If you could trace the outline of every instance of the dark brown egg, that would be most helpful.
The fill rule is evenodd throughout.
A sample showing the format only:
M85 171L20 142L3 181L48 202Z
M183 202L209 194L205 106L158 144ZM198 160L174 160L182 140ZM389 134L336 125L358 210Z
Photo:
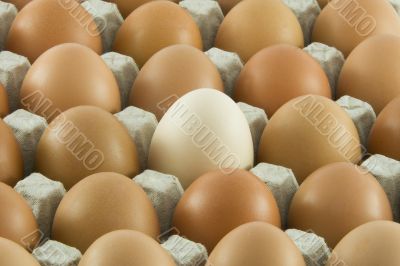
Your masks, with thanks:
M133 11L140 6L148 2L152 1L154 0L109 0L109 1L114 3L117 5L118 9L121 13L124 18L125 18ZM177 3L180 1L178 0L169 0Z
M18 10L20 10L27 4L33 0L6 0L3 2L8 2L15 5Z
M8 99L7 93L5 89L1 83L0 84L0 118L4 118L8 113L9 112Z
M60 203L55 214L52 232L52 238L65 244L78 248L83 253L97 239L103 235L113 231L122 229L137 230L146 234L155 239L160 233L158 218L155 210L151 202L141 187L136 184L133 180L125 176L116 173L106 172L102 172L86 177L69 190Z
M23 159L20 147L12 131L4 121L0 118L0 181L9 185L14 186L23 176Z
M279 211L275 200L272 194L266 185L255 176L246 170L231 170L225 169L224 171L218 170L206 173L194 181L185 192L178 204L175 211L173 219L173 223L180 233L189 239L204 244L210 253L215 246L225 235L238 226L242 224L254 221L261 221L270 223L279 228L281 224Z
M120 28L116 36L113 50L120 53L127 55L133 58L140 67L154 54L161 49L174 44L187 44L202 50L202 40L198 26L188 12L175 3L168 1L152 1L139 7L130 14Z
M334 163L325 166L319 169L306 178L294 196L290 207L288 219L288 227L303 230L311 230L321 237L323 237L330 247L335 247L338 242L348 233L355 228L365 223L376 220L393 220L392 213L390 204L385 192L376 179L364 169L350 163Z
M246 63L237 80L234 92L234 97L235 101L247 103L260 108L264 109L269 117L273 115L278 108L288 101L299 96L310 94L320 95L331 98L331 91L328 79L324 71L317 61L316 61L304 51L296 47L287 45L275 45L264 49L257 53Z
M189 45L173 45L161 50L151 57L143 67L136 78L132 89L130 95L129 103L143 109L154 113L159 121L167 109L165 103L172 105L175 100L190 91L200 88L213 88L221 91L225 90L219 73L216 67L203 52Z
M139 171L139 164L137 154L136 147L127 130L113 115L97 107L89 106L78 106L70 109L56 117L45 131L42 136L38 144L36 154L36 170L49 178L62 182L67 189L71 187L86 176L100 172L116 172L133 178Z
M32 64L40 55L53 46L63 43L78 43L86 46L90 48L98 54L102 53L102 47L101 38L95 22L91 15L82 7L78 1L72 0L36 0L31 2L20 11L13 22L9 31L6 43L6 50L8 50L27 57Z
M35 258L24 249L12 241L9 240L4 238L0 237L0 265L25 266L40 266L40 265Z
M225 15L236 5L242 0L218 0L218 2L222 10Z

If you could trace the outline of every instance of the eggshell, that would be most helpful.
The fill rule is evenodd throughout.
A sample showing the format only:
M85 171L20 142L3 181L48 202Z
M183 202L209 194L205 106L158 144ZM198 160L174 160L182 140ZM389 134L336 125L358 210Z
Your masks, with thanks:
M0 181L9 185L14 186L23 176L23 160L21 150L19 145L11 129L6 125L2 119L0 119Z
M40 265L31 254L30 254L24 249L10 240L0 237L0 265L27 266L40 266Z
M149 151L148 167L159 172L176 175L184 188L188 187L199 176L209 171L224 168L250 169L253 165L253 145L250 130L244 115L237 105L225 94L213 89L198 89L184 95L171 106L159 123L153 135Z
M5 89L1 83L0 84L0 118L4 118L9 112L8 99L7 93Z
M8 50L27 57L32 64L43 52L58 44L74 42L87 46L100 55L102 51L101 37L95 22L91 15L75 0L35 0L26 5L17 15L11 26L6 43L6 50Z
M400 34L400 19L395 10L388 1L364 0L347 0L343 1L332 1L322 10L315 23L312 35L312 41L323 43L338 49L347 57L354 48L364 40L372 36L382 34ZM381 52L385 50L378 50ZM385 51L385 53L390 53Z
M372 154L381 154L394 159L400 161L400 97L397 97L388 104L382 111L379 115L371 130L369 138L368 147L368 151Z
M322 9L323 8L328 4L329 0L317 0L319 5L321 8Z
M242 1L240 0L218 0L218 2L222 10L225 15L236 5L240 2Z
M345 235L358 226L371 221L378 220L393 220L391 207L388 199L383 189L375 178L365 170L351 163L341 162L327 165L317 170L307 177L293 197L289 212L288 221L289 228L296 228L304 231L311 230L324 239L330 247L334 247Z
M215 265L222 266L239 266L248 265L267 266L271 265L278 266L304 266L306 265L300 252L292 240L281 230L267 223L259 222L251 222L240 226L228 233L218 244L211 253L206 266L211 266Z
M99 107L109 112L114 113L120 111L121 107L121 102L119 88L113 74L103 61L101 57L88 48L78 44L69 43L55 46L44 53L39 57L28 71L23 81L20 93L21 104L24 109L44 117L49 121L55 118L58 113L79 105L91 105Z
M111 114L97 107L89 106L81 106L72 108L61 114L49 124L38 143L35 160L36 170L49 178L62 182L67 189L68 189L85 177L93 173L112 171L131 177L139 173L139 164L135 145L128 133L127 129Z
M276 44L283 43L303 48L304 44L302 29L296 17L290 9L280 0L270 0L266 1L260 0L247 0L239 3L226 15L218 31L215 42L215 46L227 51L236 52L245 63L255 54L263 48Z
M116 34L113 50L132 57L140 67L154 54L161 49L174 44L186 44L202 50L202 41L199 29L192 17L185 10L175 3L168 1L151 1L133 11L126 19Z
M6 0L3 2L7 2L11 3L16 6L17 9L20 10L27 4L33 0Z
M119 265L142 266L175 266L176 264L170 255L155 240L140 232L131 230L117 230L104 235L95 241L88 249L83 256L78 266L100 266Z
M285 45L275 45L264 49L257 53L246 63L238 78L234 91L234 100L240 102L244 102L260 108L264 109L269 117L273 115L278 108L288 101L299 96L309 94L319 95L331 98L331 91L328 78L318 62L301 49L293 46Z
M238 170L230 169L231 173L226 173L220 170L209 172L201 176L189 186L178 203L176 207L173 219L173 225L178 229L180 233L189 239L203 244L210 253L215 246L225 235L238 226L247 222L258 221L268 222L277 227L281 226L280 215L275 198L266 185L249 171L237 169Z
M13 241L23 247L32 250L36 245L40 239L41 235L40 235L37 223L30 207L21 195L20 195L12 188L4 183L0 182L0 221L1 219L0 228L0 238L6 238ZM1 262L1 255L0 260Z
M387 221L373 221L360 226L353 230L342 239L333 251L326 265L328 266L345 265L353 265L374 266L378 265L391 266L398 266L400 259L400 255L399 251L400 245L400 225L396 223Z
M155 114L159 121L168 108L179 97L195 89L207 87L223 91L224 87L219 73L216 67L204 53L194 47L187 45L173 45L161 50L151 57L143 67L136 78L130 94L129 104L130 104L151 112Z
M400 75L397 74L400 67L400 36L390 35L381 35L370 38L358 46L350 55L345 62L339 77L337 92L338 97L349 95L367 102L373 106L375 112L379 114L381 111L391 100L400 95Z
M353 122L346 112L337 104L333 101L323 96L311 95L307 95L298 97L284 104L272 117L265 128L261 138L258 155L258 161L285 166L286 167L292 169L299 183L300 183L315 170L325 165L335 162L345 162L347 161L355 163L359 162L361 158L361 148L358 135L357 130Z
M146 194L141 187L136 184L133 180L117 173L104 172L89 176L82 180L67 192L61 201L57 209L54 219L52 231L52 239L77 248L83 253L94 241L103 235L110 232L121 229L126 229L137 230L155 238L159 235L159 225L156 212Z
M116 4L123 17L125 18L133 11L140 6L148 2L153 1L151 0L110 0L110 2L112 2ZM178 0L169 0L177 3L180 1Z

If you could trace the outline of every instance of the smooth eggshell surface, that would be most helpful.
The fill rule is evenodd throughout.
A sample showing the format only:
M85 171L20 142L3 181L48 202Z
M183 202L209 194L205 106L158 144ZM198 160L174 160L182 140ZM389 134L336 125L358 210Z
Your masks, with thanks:
M109 0L109 1L114 3L117 5L118 9L121 13L124 18L125 18L133 11L142 5L151 1L154 1L152 0ZM180 1L177 0L169 0L176 3Z
M3 85L0 82L0 118L4 118L9 112L8 100L8 96L6 91Z
M4 238L0 237L0 265L25 266L40 266L36 259L23 248L12 241L9 240Z

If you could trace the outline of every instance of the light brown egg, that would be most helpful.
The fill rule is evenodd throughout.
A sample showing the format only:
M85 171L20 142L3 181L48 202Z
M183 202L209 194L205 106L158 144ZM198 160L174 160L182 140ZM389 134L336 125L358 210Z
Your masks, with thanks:
M43 117L50 121L56 117L61 112L65 111L70 108L81 105L91 105L99 107L109 112L114 113L121 110L121 102L119 88L113 74L104 62L101 57L88 48L78 44L69 43L55 46L47 51L39 57L28 71L23 81L20 93L21 103L22 107L27 110Z
M281 165L292 169L299 183L314 171L323 166L335 162L349 162L358 163L361 158L361 147L357 130L353 122L347 113L337 104L333 101L323 96L311 95L307 95L298 97L284 104L272 117L265 128L261 138L258 155L258 161Z
M397 96L400 96L400 75L397 74L400 69L400 36L390 35L381 35L370 38L358 46L350 55L345 62L339 77L337 92L338 97L349 95L367 102L371 104L377 114L393 99Z
M23 176L23 159L20 147L12 131L4 121L0 118L0 181L9 185L14 186Z
M247 0L239 3L229 12L221 24L216 37L215 46L227 51L236 52L245 63L255 54L262 49L271 45L283 43L303 48L304 44L302 29L296 17L290 9L280 0L270 0L266 1L254 0Z
M29 250L33 250L40 239L39 229L31 208L27 203L24 198L11 187L1 182L0 183L0 237L8 239ZM0 260L1 262L1 255Z
M159 123L154 133L149 150L148 165L149 169L174 175L178 178L183 188L187 188L195 179L209 171L225 168L250 169L253 165L254 152L251 134L247 121L243 113L237 105L229 96L215 89L197 89L186 94L177 100L168 110Z
M273 115L277 109L290 100L299 96L310 94L320 95L331 98L331 91L328 79L324 71L321 67L318 62L301 49L293 46L285 45L275 45L263 49L252 57L246 64L238 77L234 91L234 100L238 102L244 102L257 107L264 109L269 117Z
M133 180L125 176L116 173L106 172L91 175L85 178L78 183L66 193L57 209L54 219L52 231L52 239L77 248L83 253L95 240L105 234L116 230L123 229L137 230L155 238L159 235L159 224L156 212L151 202L141 187L136 184Z
M272 265L277 266L304 266L306 265L300 252L292 240L281 230L267 223L261 222L252 222L241 225L230 232L218 243L211 254L205 266L240 266L247 265L268 266Z
M173 45L161 50L151 57L143 67L134 82L129 101L130 104L151 112L155 114L159 121L170 105L181 96L192 90L200 88L213 88L223 92L224 88L220 75L216 67L203 52L189 45Z
M311 230L325 239L329 247L334 247L345 235L358 226L371 221L378 220L393 220L390 203L383 189L375 178L365 170L351 163L340 162L327 165L317 170L307 177L293 197L288 216L288 224L289 228L294 228L306 231Z
M334 249L326 265L331 266L345 265L354 266L362 265L363 266L374 266L378 265L391 266L395 266L399 265L400 257L399 248L400 250L400 226L398 223L387 221L373 221L360 226L353 230L344 237Z
M26 251L26 250L15 243L14 242L4 238L0 237L0 265L25 266L40 266L40 265L33 256Z
M400 35L400 19L395 10L388 1L364 0L347 0L343 1L332 1L322 10L315 23L312 35L312 42L320 42L339 49L346 58L354 48L364 40L372 36L382 34L395 34ZM379 51L384 51L380 49Z
M116 172L133 178L139 171L139 165L136 147L127 130L113 115L97 107L89 106L80 106L72 108L61 114L51 122L43 134L38 144L35 159L36 170L49 178L62 182L67 190L68 189L85 177L92 174L100 172Z
M206 173L198 178L185 192L176 207L173 219L173 224L181 234L193 241L202 243L210 253L215 246L225 235L238 226L247 222L258 221L268 222L277 227L281 226L280 215L275 198L266 185L250 172L243 170L225 169L224 171L218 170Z
M382 111L379 115L371 130L369 138L368 147L369 153L374 154L380 154L400 161L400 97L397 97L388 104Z
M152 1L154 0L109 0L109 1L114 3L117 5L118 9L121 13L124 18L125 18L133 11L140 6L148 2ZM180 1L178 0L168 0L177 3Z
M113 50L120 53L127 55L133 58L140 67L154 54L161 49L174 44L186 44L202 50L202 40L198 26L188 12L175 3L168 1L151 1L133 11L126 19L116 34Z
M101 38L95 22L91 15L82 7L78 1L70 0L35 0L30 3L18 13L10 28L6 43L6 50L8 50L27 57L32 64L40 55L53 46L63 43L78 43L86 46L90 48L98 54L102 53L102 47Z
M13 4L18 9L16 10L21 10L25 5L32 1L33 0L6 0L3 2L7 2Z
M218 0L218 2L222 10L224 15L225 15L236 5L240 2L242 1L240 0Z
M88 249L83 256L79 263L79 266L103 266L118 265L141 266L174 266L176 265L173 259L164 248L162 248L160 244L148 236L138 231L128 230L118 230L106 234L96 240Z
M8 96L6 91L2 84L0 82L0 118L4 118L9 112L8 100Z

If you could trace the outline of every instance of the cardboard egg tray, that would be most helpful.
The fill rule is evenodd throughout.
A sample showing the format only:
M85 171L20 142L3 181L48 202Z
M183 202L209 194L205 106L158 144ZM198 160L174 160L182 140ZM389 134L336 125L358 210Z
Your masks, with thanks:
M105 52L102 57L115 76L119 87L124 110L114 115L128 130L136 145L143 172L133 179L144 189L156 209L161 225L161 233L159 240L164 248L171 253L177 264L181 266L204 265L207 258L207 252L203 245L191 241L179 235L179 231L170 225L175 206L184 192L177 177L145 169L150 142L157 125L157 120L153 114L132 106L127 107L128 94L139 71L133 59L127 56L110 51L116 32L123 22L123 18L114 4L97 0L87 0L81 5L94 16L98 27L102 29L102 40ZM31 64L25 57L6 51L2 51L7 34L13 20L18 12L12 4L0 2L0 81L5 87L9 97L10 113L4 120L12 129L21 147L23 153L25 178L17 183L15 190L23 196L31 207L39 225L41 236L40 242L32 253L42 265L56 265L60 266L77 265L81 256L79 250L50 239L51 226L57 206L66 192L62 183L48 179L39 173L34 173L33 165L36 146L43 132L48 125L44 118L24 110L18 110L19 102L19 91L23 80ZM216 66L222 77L226 94L231 95L235 81L243 66L239 57L235 54L212 47L218 28L224 17L218 3L213 0L184 0L178 4L189 12L199 26L207 55ZM318 43L309 44L312 26L320 11L316 0L284 0L298 18L303 30L306 47L303 49L319 62L327 75L334 95L337 80L344 61L343 55L337 49ZM279 208L282 219L282 227L285 228L288 211L291 200L299 185L291 169L261 162L250 171L260 178L273 192ZM400 199L400 162L381 155L374 155L362 163L363 167L375 176L386 192L391 204L395 221L399 221L400 215L399 205ZM305 232L290 228L286 232L293 240L303 254L307 265L324 265L331 253L323 238L311 232ZM345 95L336 102L352 117L357 129L362 143L365 147L367 137L376 117L372 107L367 103ZM238 103L248 122L256 152L263 131L269 120L263 110L244 103ZM396 9L400 12L400 0L390 0ZM32 240L29 235L20 241L28 243Z

